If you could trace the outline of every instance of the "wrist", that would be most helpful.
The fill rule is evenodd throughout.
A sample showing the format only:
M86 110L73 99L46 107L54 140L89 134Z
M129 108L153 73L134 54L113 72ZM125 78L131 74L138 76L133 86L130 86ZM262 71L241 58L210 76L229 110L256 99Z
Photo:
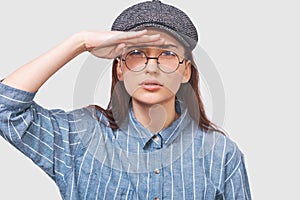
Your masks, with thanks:
M85 42L85 32L83 31L81 32L79 32L74 34L69 38L70 42L74 45L74 51L77 53L75 54L80 54L86 51L87 51L86 45Z

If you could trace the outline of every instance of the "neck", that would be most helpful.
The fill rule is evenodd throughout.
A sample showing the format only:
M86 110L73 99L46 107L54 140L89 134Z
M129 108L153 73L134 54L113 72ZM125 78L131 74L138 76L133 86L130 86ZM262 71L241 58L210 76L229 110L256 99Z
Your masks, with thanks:
M166 103L156 104L152 105L146 104L132 100L133 111L136 118L142 125L148 129L153 133L156 133L163 129L167 127L174 121L178 118L178 115L175 110L175 98L174 100Z

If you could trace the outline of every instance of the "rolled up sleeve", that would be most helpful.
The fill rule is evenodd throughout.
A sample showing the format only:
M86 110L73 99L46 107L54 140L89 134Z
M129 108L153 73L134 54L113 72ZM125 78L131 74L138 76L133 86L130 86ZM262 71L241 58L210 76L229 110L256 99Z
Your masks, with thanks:
M72 120L72 116L66 112L60 109L52 110L48 110L40 106L33 101L33 99L36 94L20 90L0 83L0 133L2 137L26 155L36 164L40 167L54 180L61 183L65 182L65 176L72 167L72 161L74 157L74 152L79 143L78 138L76 134L70 134L71 131L70 124Z

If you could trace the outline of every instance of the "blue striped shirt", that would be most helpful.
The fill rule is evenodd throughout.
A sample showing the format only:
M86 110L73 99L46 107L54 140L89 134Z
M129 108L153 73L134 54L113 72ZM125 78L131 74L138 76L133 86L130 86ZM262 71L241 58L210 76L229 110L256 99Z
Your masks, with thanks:
M78 200L93 199L199 199L203 200L224 199L230 200L237 199L249 200L251 197L246 169L243 155L235 143L227 137L216 132L208 133L202 131L189 115L186 109L180 110L180 117L165 129L154 135L137 121L131 109L128 115L128 123L116 130L110 129L108 119L97 110L90 108L79 109L68 112L58 109L48 110L40 106L33 101L35 94L16 89L0 83L0 133L2 137L21 151L48 174L56 183L63 199Z

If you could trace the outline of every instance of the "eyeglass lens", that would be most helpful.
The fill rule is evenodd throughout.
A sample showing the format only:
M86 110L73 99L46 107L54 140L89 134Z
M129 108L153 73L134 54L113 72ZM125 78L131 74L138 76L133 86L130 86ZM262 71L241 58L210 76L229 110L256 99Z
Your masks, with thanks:
M144 69L148 63L150 58L151 59L156 59L159 69L163 71L164 72L170 73L176 71L180 63L179 56L178 58L177 54L171 51L164 51L157 57L147 57L146 55L143 51L137 50L133 50L128 53L125 58L125 63L128 68L133 71L140 71Z

